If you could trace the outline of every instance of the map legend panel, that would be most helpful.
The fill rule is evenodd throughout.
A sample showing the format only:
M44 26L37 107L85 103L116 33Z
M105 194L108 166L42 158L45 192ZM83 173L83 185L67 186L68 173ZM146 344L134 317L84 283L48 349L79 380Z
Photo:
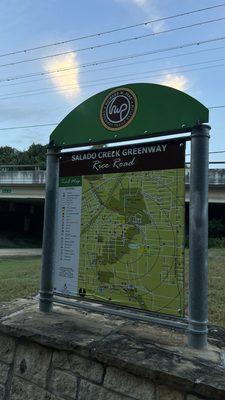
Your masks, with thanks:
M77 294L79 259L80 237L81 213L82 187L82 180L80 177L76 179L66 178L60 180L59 185L57 199L56 231L55 241L57 245L56 249L54 281L54 289L56 292L73 295Z

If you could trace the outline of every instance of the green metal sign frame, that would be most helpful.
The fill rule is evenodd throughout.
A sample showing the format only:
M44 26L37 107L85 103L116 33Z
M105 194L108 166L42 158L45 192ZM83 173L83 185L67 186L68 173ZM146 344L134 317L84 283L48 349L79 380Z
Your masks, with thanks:
M111 143L126 140L153 137L165 134L170 134L186 132L190 132L194 126L208 122L209 112L207 108L198 101L190 96L178 90L165 86L147 83L137 83L135 84L129 84L118 87L111 88L101 92L91 97L78 106L67 115L59 124L52 133L50 137L50 143L56 147L63 148L102 143ZM125 124L121 127L113 129L106 126L100 115L104 102L112 94L118 94L119 95L125 91L134 93L136 104L136 113L132 115L131 122Z

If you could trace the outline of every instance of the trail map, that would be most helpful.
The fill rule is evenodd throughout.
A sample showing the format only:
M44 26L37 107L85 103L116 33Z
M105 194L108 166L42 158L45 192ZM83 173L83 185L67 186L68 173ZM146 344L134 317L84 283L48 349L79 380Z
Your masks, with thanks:
M82 176L74 176L75 169L68 174L69 169L68 165L69 157L65 158L61 171L61 183L64 178L64 191L68 194L73 180L76 180L75 191L77 200L80 205L76 209L73 226L78 226L79 236L75 258L72 257L76 272L73 278L75 291L81 297L155 312L183 316L184 312L184 183L184 163L177 160L178 168L171 167L170 150L176 156L174 149L164 148L164 153L169 152L165 162L165 153L161 170L153 160L163 156L163 147L153 150L147 152L142 145L137 156L130 152L130 157L120 158L120 167L118 171L112 173L113 164L122 151L122 147L114 158L114 153L105 152L105 157L110 154L111 159L108 163L110 172L101 173L101 165L106 165L106 160L103 163L100 151L96 151L97 156L80 154L73 156L74 162L85 166L79 169ZM178 143L175 149L183 155L184 151ZM142 164L137 169L145 169L136 171L137 166L136 157ZM145 156L145 152L152 154L152 167L149 154ZM142 158L148 156L148 165ZM90 174L83 174L85 167ZM100 164L95 162L100 159ZM95 165L100 169L96 170Z
M86 288L88 295L97 299L107 300L143 309L173 314L181 312L183 296L181 292L183 283L183 196L183 170L165 171L159 174L158 171L138 172L120 174L92 175L83 179L82 212L81 227L79 287Z

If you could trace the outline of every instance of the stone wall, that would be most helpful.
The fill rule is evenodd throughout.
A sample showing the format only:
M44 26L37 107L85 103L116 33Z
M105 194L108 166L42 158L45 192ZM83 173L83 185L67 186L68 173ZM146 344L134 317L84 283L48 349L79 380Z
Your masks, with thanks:
M7 400L86 400L90 399L107 400L126 400L130 399L147 400L193 400L197 398L172 389L165 385L156 385L153 380L145 379L116 368L105 365L87 358L81 357L71 352L55 350L27 341L22 340L18 341L4 335L0 335L0 400Z
M167 328L153 327L145 323L135 324L126 320L77 311L61 308L51 315L46 316L38 312L36 304L30 302L24 309L21 305L9 315L2 317L0 332L0 400L126 400L130 399L147 400L174 400L225 399L225 367L222 363L221 352L216 353L215 349L203 353L198 356L195 351L183 347L183 334ZM154 348L147 346L152 340L155 335ZM213 377L220 370L220 376ZM131 334L131 340L132 345L128 342Z

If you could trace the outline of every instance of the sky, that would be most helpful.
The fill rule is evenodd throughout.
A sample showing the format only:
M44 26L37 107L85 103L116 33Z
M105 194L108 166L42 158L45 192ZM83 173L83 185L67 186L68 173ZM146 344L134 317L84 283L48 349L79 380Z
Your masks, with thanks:
M0 146L11 146L21 150L27 149L32 143L46 144L53 129L72 109L89 97L110 87L136 82L149 82L162 84L174 87L191 95L208 107L225 105L225 6L174 18L169 18L153 23L87 38L83 37L188 12L224 3L220 0L137 0L0 0L0 11ZM210 143L210 151L225 151L224 126L225 108L210 109L211 138ZM48 126L17 129L3 129L38 124L53 124ZM225 160L225 154L210 155L211 160ZM149 36L119 43L119 41L144 35ZM196 42L200 44L181 48L180 46ZM199 25L177 30L177 28L202 23ZM124 60L107 61L122 57ZM124 59L130 55L137 55L130 59ZM48 71L62 70L56 73L48 73ZM155 54L139 55L146 52ZM209 23L203 23L210 20L217 20ZM55 44L64 41L68 43ZM200 43L207 40L212 42ZM55 55L60 53L68 53L61 55ZM30 50L37 47L42 48Z

